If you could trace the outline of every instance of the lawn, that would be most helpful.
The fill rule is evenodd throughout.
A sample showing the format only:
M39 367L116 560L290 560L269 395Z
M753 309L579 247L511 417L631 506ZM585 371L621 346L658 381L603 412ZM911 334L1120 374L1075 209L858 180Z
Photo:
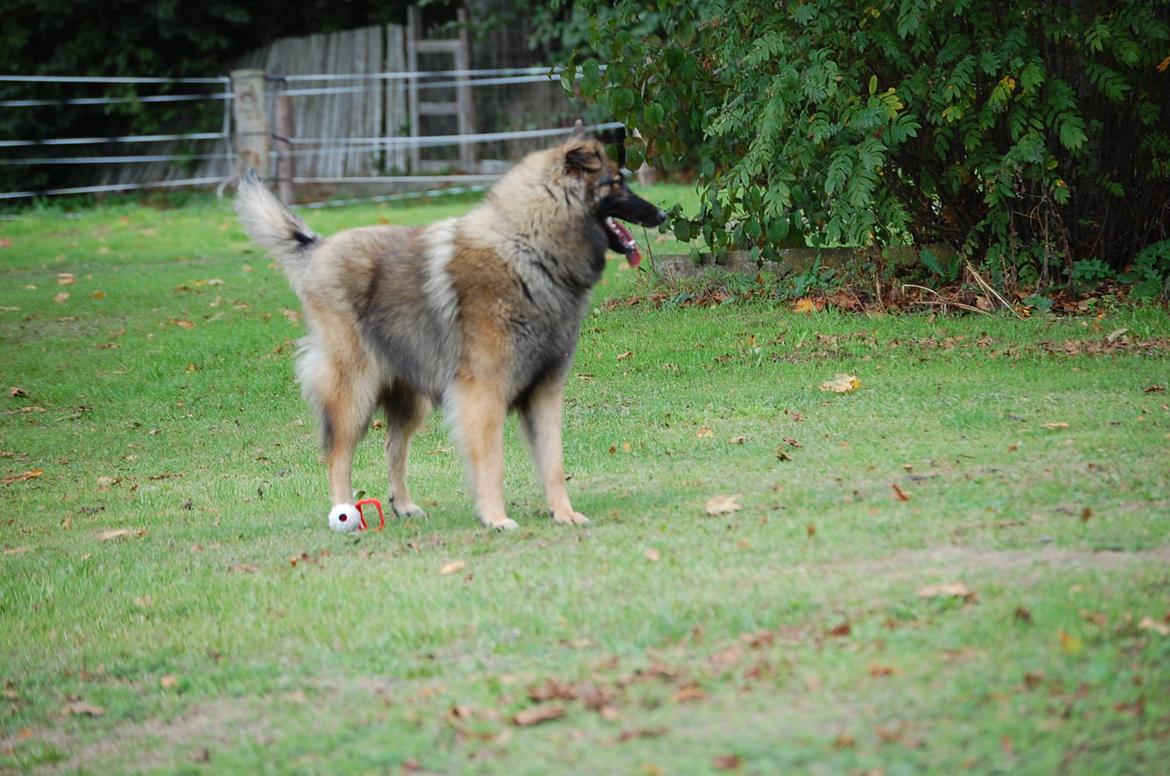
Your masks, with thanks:
M414 445L411 490L430 515L352 537L328 532L326 484L310 416L293 381L292 358L304 325L283 275L245 242L226 202L198 201L170 211L125 204L70 214L49 208L0 223L0 754L0 769L14 772L635 773L1152 773L1170 762L1170 316L1158 308L1105 308L1086 318L804 314L767 298L706 307L650 302L653 278L611 262L584 331L566 394L566 465L575 507L594 521L583 530L552 525L513 420L507 430L507 497L520 531L497 535L478 526L455 453L436 415ZM305 214L321 232L372 222L421 223L466 210L467 200L418 206L353 207ZM354 486L386 497L378 430L358 450ZM861 386L840 395L820 388L837 374L855 375ZM660 202L684 195L667 186L647 194Z

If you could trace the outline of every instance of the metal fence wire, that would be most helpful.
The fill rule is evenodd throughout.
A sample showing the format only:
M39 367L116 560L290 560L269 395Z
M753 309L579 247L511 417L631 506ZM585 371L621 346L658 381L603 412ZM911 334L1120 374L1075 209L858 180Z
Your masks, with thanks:
M266 107L272 128L276 100L284 96L294 105L293 136L276 138L290 158L302 201L346 192L384 199L434 191L438 186L483 188L518 158L562 135L581 111L561 85L559 68L537 67L331 73L291 73L267 76ZM2 75L0 84L19 85L22 98L0 100L0 129L35 124L10 118L27 119L37 111L93 111L96 127L119 126L109 118L122 110L136 117L138 125L154 123L161 130L147 133L101 131L68 137L0 136L0 203L60 195L103 194L160 188L219 187L235 178L237 163L233 134L232 83L229 77L183 78L123 78ZM407 99L430 106L446 100L460 87L474 93L474 132L442 131L443 123L430 122L427 135L410 125ZM92 96L92 89L128 86L144 94ZM269 168L275 176L277 144L273 141ZM597 130L617 129L620 124L593 124ZM149 111L166 109L157 117Z

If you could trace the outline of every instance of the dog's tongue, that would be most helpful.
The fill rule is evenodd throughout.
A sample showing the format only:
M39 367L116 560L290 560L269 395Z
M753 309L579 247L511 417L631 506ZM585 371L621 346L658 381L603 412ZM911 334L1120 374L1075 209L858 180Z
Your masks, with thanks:
M618 237L625 249L625 253L629 266L636 268L639 264L642 257L639 249L630 231L619 221L615 218L610 217L607 222L609 226Z

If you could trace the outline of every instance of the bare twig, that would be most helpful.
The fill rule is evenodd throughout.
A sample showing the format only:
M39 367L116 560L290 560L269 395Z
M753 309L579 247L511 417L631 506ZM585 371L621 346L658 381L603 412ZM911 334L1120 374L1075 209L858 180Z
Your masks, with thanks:
M934 295L937 299L927 300L911 300L909 304L931 306L941 306L944 310L949 306L986 315L990 313L982 309L946 298L933 289L924 286L913 284L904 284L901 286L903 293L909 288L921 290Z
M965 266L967 270L981 288L989 295L997 300L1007 309L1020 320L1026 319L1001 295L977 273L971 264L968 261Z

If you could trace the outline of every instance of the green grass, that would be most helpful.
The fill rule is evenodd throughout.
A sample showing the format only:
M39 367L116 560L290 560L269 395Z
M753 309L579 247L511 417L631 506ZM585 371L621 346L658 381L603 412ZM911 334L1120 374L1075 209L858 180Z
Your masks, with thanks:
M574 506L594 519L583 531L551 525L513 421L507 432L507 495L521 531L499 536L478 527L457 458L436 416L414 446L411 488L430 516L352 538L327 531L328 499L311 420L292 377L293 342L304 331L284 277L244 241L226 204L200 203L165 212L124 205L77 214L30 213L0 225L0 475L44 474L0 486L0 769L24 772L153 772L704 773L724 766L743 773L1156 772L1170 757L1170 524L1170 412L1167 400L1169 319L1162 310L1134 307L1087 319L804 315L764 302L699 309L601 304L605 298L646 292L648 280L612 262L584 331L566 399L566 460ZM416 207L343 209L306 214L322 232L370 222L421 223L465 210L467 202ZM359 448L354 486L384 498L381 444L375 432ZM537 726L514 725L517 713L559 704L565 715ZM859 376L861 389L837 396L817 387L841 371ZM970 598L920 598L923 586L962 581ZM707 499L736 493L743 509L709 518ZM110 529L146 532L102 541ZM653 189L658 202L683 193Z

